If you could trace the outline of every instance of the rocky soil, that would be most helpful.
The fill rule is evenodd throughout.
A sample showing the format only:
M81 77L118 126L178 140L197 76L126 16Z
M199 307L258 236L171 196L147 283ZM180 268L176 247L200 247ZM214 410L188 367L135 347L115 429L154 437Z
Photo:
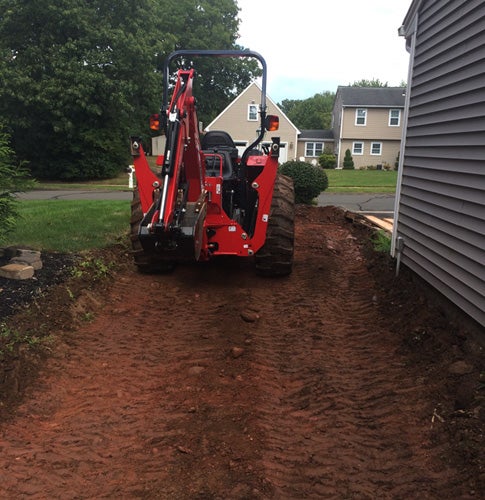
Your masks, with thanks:
M0 498L144 498L148 499L347 498L352 499L483 498L485 483L483 429L484 370L480 331L458 314L452 321L436 295L404 269L396 279L392 261L371 249L369 228L347 219L339 209L300 206L297 211L295 269L289 278L273 280L256 277L249 261L222 260L203 265L180 266L170 275L138 275L124 246L76 258L73 273L71 256L45 256L43 273L27 284L0 282L3 331L16 329L20 344L4 346L0 365L0 419Z

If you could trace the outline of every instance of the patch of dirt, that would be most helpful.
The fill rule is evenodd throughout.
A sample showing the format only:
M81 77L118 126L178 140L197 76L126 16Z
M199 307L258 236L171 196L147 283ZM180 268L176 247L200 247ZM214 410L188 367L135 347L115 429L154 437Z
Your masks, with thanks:
M31 303L41 297L51 287L66 280L77 257L66 254L56 253L45 253L40 256L43 262L43 267L35 272L34 278L27 280L13 280L0 277L0 321L25 307L29 307ZM0 252L0 267L9 263L10 258L16 254L13 249L6 249Z
M275 280L256 277L250 262L227 260L179 267L170 275L137 274L124 247L115 247L93 256L81 274L51 288L28 308L10 318L8 323L50 339L50 351L29 349L23 344L4 362L3 398L0 431L0 497L5 498L318 498L480 498L484 492L483 447L483 352L471 324L449 320L437 296L404 269L396 279L392 260L371 250L369 228L348 220L339 208L299 206L297 210L295 267L291 277Z

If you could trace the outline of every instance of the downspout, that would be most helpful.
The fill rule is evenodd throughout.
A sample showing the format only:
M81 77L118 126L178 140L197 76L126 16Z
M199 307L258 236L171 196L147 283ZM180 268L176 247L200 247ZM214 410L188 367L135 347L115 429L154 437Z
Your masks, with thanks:
M340 168L340 163L342 144L343 123L345 114L344 111L344 106L342 103L341 112L340 128L339 135L338 153L337 162L337 168Z
M402 185L403 172L408 120L410 100L412 87L412 81L416 42L417 12L411 27L411 45L406 47L410 54L408 70L408 78L406 90L404 111L398 167L398 173L394 205L394 216L393 229L391 243L391 256L396 258L396 276L398 275L400 266L402 252L405 244L404 238L398 235L399 210ZM398 30L399 36L406 36L406 43L410 34L404 30L404 25Z

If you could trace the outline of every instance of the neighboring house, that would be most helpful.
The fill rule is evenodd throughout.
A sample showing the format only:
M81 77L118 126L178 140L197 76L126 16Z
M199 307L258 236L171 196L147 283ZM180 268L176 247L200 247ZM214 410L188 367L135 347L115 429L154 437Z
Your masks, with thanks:
M405 36L410 57L409 85L406 100L405 134L403 141L396 198L392 253L485 328L485 82L484 78L485 30L485 3L480 0L413 0L399 33Z
M337 168L342 168L346 149L350 149L356 169L372 166L377 168L388 167L393 168L399 152L402 132L402 124L405 99L405 87L357 87L339 86L336 94L332 117L332 126L335 139L335 153L337 157Z
M261 100L261 87L254 81L222 111L204 130L223 130L230 134L241 154L247 146L257 138L260 125L259 105ZM267 107L267 114L278 115L280 120L278 132L267 132L263 143L271 144L271 136L279 136L281 140L280 163L296 158L298 138L300 132L271 99L266 95Z
M278 115L280 120L279 131L266 134L263 143L271 144L271 136L279 136L283 147L280 151L280 164L293 159L318 165L318 158L325 150L333 152L337 155L337 168L341 168L345 151L350 148L354 160L355 168L364 168L369 166L394 168L400 148L404 102L404 88L386 88L338 87L333 112L333 128L329 130L299 130L276 104L266 95L267 113ZM261 95L261 87L254 81L239 95L208 125L204 128L204 132L218 130L229 132L241 155L256 138L260 125L259 106ZM152 139L152 154L163 154L164 144L164 137L160 136Z
M318 157L326 150L334 151L334 138L332 130L302 130L298 138L296 157L299 160L314 164L318 164Z

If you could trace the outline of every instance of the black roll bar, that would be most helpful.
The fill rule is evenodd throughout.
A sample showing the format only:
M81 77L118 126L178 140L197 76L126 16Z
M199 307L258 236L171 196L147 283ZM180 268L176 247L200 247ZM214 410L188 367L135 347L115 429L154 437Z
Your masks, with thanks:
M248 57L257 59L260 63L262 68L262 87L260 109L261 120L260 133L255 142L248 147L245 153L256 146L263 139L265 131L266 105L266 93L267 67L265 59L257 52L246 50L178 50L169 54L164 63L163 76L163 97L161 118L162 126L162 131L166 133L166 113L170 104L168 101L168 89L170 65L174 58L181 57L203 56L222 57L236 57L234 58Z
M267 68L266 61L259 53L248 50L177 50L168 55L164 63L163 78L163 106L168 106L168 92L169 66L173 59L180 56L201 56L224 57L249 57L257 59L261 64L263 72L262 77L262 93L261 106L262 110L266 111L266 90Z

